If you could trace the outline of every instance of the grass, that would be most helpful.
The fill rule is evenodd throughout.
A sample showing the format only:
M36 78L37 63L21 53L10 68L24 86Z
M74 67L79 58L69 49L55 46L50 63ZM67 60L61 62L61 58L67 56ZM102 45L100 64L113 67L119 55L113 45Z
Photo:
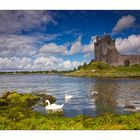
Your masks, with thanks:
M68 76L86 77L109 77L113 78L132 77L140 77L140 65L128 66L130 67L126 66L115 66L117 67L110 66L107 64L105 64L101 62L91 62L87 65L79 67L79 69L73 72L66 74Z
M25 94L19 94L16 92L11 92L9 93L11 94L7 93L0 99L2 102L0 108L0 130L108 130L139 130L140 128L140 113L135 113L127 115L120 115L112 114L108 113L100 116L94 117L87 116L83 115L79 115L73 118L71 118L65 117L63 113L57 113L59 112L44 115L37 112L33 111L32 106L42 99L39 95Z
M18 112L9 116L10 115L3 117L5 116L0 116L0 129L3 130L139 130L140 128L140 113L128 115L129 116L123 115L120 116L111 114L106 114L102 116L96 117L95 118L81 115L77 116L73 118L67 118L63 116L49 115L42 115L38 113L32 113L34 112L28 110L28 113L26 114L23 113L23 110L15 109L20 112ZM15 115L17 119L12 119L14 114L14 117Z

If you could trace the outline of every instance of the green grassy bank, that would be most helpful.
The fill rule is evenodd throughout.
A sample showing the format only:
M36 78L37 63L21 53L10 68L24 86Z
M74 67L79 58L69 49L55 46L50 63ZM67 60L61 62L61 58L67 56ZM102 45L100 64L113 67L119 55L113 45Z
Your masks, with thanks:
M41 101L43 105L44 101L44 98L47 99L51 100L51 102L55 102L55 98L47 95L48 96L42 95L23 94L19 94L16 92L11 92L4 94L0 99L0 130L101 130L108 129L110 130L115 129L119 130L121 129L125 129L130 130L128 129L135 130L140 129L140 113L135 113L128 115L123 115L109 114L111 113L106 114L96 117L92 117L81 115L77 116L73 118L69 118L65 117L62 113L57 112L52 114L46 114L44 115L37 112L33 111L32 106L38 102Z
M107 64L105 64L101 62L91 62L88 64L84 64L83 66L79 66L78 69L70 73L65 74L68 76L86 77L109 77L113 78L130 77L140 77L140 65L128 66L118 66L116 67L110 66Z

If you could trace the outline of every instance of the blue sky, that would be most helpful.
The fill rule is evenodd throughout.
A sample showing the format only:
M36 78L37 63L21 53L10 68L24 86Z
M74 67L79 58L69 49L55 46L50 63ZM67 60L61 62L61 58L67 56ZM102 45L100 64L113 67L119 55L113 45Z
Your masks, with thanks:
M140 54L140 11L98 11L84 11L79 11L0 11L0 71L11 70L50 70L54 69L61 70L67 70L72 69L77 66L89 61L94 58L94 46L95 36L97 35L101 36L105 33L110 34L116 41L116 46L120 53L127 54Z

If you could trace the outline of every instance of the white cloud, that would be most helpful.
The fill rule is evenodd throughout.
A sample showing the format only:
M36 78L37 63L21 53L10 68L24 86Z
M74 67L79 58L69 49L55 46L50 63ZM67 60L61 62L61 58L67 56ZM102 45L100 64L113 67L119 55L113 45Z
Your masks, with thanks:
M82 63L78 61L74 61L72 62L68 60L64 60L61 58L56 57L52 56L50 57L39 57L34 60L33 60L30 58L25 57L23 58L13 57L9 58L5 57L6 58L0 58L0 71L4 71L19 70L70 70L75 68L76 67L77 67L82 64Z
M26 11L20 10L16 10L18 11L0 11L0 33L14 33L19 32L23 30L28 31L29 29L33 29L33 28L37 30L38 29L39 29L41 24L46 24L50 22L53 22L55 25L56 23L52 17L48 12L49 11L32 11L24 10Z
M50 66L58 63L62 63L64 61L60 58L57 58L53 56L49 57L39 57L34 60L34 64L37 65Z
M74 68L80 65L82 63L78 61L74 61L72 62L69 60L63 60L62 58L58 57L54 57L55 53L56 54L60 55L61 54L65 55L69 53L68 52L66 46L60 45L58 45L54 43L50 43L43 46L38 50L36 44L36 42L40 40L40 37L44 39L44 36L34 35L35 36L17 35L12 34L8 35L0 35L0 70L69 70ZM42 53L46 53L48 55L39 55ZM49 36L48 39L50 39Z
M70 70L76 68L80 65L82 64L82 63L78 61L74 61L72 62L68 60L64 61L61 65L60 63L60 67L64 68L66 70Z
M3 34L5 35L0 35L0 57L14 57L12 56L21 57L25 57L30 56L37 55L37 43L41 41L49 41L54 39L58 36L54 34L55 35L47 35L35 34L31 36L25 35L16 35L12 34L8 35Z
M92 36L91 39L90 43L86 45L84 45L83 49L83 53L93 53L94 51L94 44L96 36Z
M69 60L64 61L62 58L57 58L59 57L50 56L52 57L41 57L37 58L34 62L34 67L35 65L36 69L41 70L69 70L74 69L74 68L79 66L80 64L81 66L81 62L77 61L74 61L72 62Z
M118 20L118 21L113 29L113 32L116 33L121 32L121 31L129 28L134 27L136 19L135 17L131 15L126 15L128 16L124 16Z
M93 36L92 35L91 40L89 44L82 45L81 40L81 36L79 36L76 42L74 42L70 50L69 54L73 54L80 53L84 54L84 57L89 57L93 56L94 52L94 48L95 36Z
M69 53L66 47L70 45L58 45L52 42L52 43L45 44L39 49L40 45L41 45L45 42L50 41L54 39L58 36L60 36L58 34L54 35L40 34L41 33L45 26L45 31L48 23L52 22L53 24L57 24L57 23L53 18L54 14L52 14L48 11L21 11L18 10L14 11L0 11L0 70L50 70L54 69L59 70L67 70L72 69L80 65L82 63L78 61L76 61L64 60L58 56L63 55L75 54L81 52L81 53L85 53L87 52L82 52L81 37L81 35L73 44ZM33 30L29 36L29 34L27 35L23 34L22 35L23 31L28 33Z
M68 52L66 46L60 45L58 45L54 43L48 43L50 44L46 44L42 46L39 50L40 53L55 54L59 55L58 54L66 55Z
M0 57L14 57L12 56L22 57L31 56L35 54L36 53L36 49L33 46L33 45L35 42L36 41L35 38L27 36L17 35L1 35L0 38Z
M81 37L80 35L76 41L75 41L71 47L69 54L75 54L81 52L82 49L81 44Z
M123 38L125 39L119 38L117 38L116 41L116 46L119 52L123 54L140 54L140 35L131 35L127 38Z
M32 68L31 67L31 58L24 58L26 57L22 58L13 57L9 58L0 58L0 70L18 70L22 69L23 70Z

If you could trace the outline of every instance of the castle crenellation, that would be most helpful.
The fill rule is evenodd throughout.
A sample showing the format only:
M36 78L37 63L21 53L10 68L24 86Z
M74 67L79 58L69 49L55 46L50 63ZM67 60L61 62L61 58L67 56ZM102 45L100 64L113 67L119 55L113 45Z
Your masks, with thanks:
M108 64L114 66L129 66L133 65L140 64L140 55L124 55L120 54L116 48L115 43L115 39L112 39L110 35L105 35L102 37L97 36L96 38L96 42L94 44L95 50L94 48L95 56L95 61L100 61Z

